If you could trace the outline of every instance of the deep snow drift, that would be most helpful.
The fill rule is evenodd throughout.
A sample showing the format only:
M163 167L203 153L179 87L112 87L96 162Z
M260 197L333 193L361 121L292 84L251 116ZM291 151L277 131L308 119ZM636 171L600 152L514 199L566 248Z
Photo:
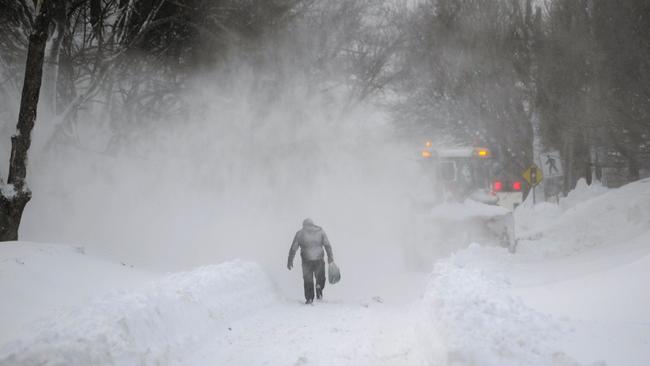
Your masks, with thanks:
M1 243L0 248L0 310L0 343L14 339L24 326L42 317L52 317L54 313L64 308L82 305L96 297L115 290L135 289L160 276L156 273L140 270L125 262L119 263L86 254L83 247L75 247L37 243L19 242L21 243Z
M0 349L0 365L23 365L46 364L50 365L145 364L166 364L172 362L181 363L188 356L186 350L219 328L225 329L232 322L243 316L262 310L278 298L270 280L257 264L245 262L230 262L224 264L199 268L190 272L172 274L133 290L122 290L110 292L89 302L80 301L76 306L61 306L61 311L48 314L47 318L32 323L21 333L12 334L15 338ZM70 289L58 288L58 293L50 293L54 302L67 294L84 293L89 291L75 287L73 282ZM46 289L48 282L38 279L31 282L22 282L26 290L39 292ZM49 257L51 262L38 269L45 271L51 276L56 275L52 264L66 257L58 254ZM95 259L86 260L78 258L69 258L68 263L96 263ZM48 298L42 298L37 302L27 297L32 306L41 306L48 303ZM3 281L3 294L15 296L24 301L26 297L6 289ZM22 266L34 266L33 255L25 258ZM119 272L109 267L108 273L116 276ZM10 309L2 314L4 318L13 315ZM50 251L66 249L46 246ZM60 284L66 281L55 280L50 282ZM83 276L83 272L78 272L76 276ZM23 243L11 244L20 247ZM4 278L8 283L12 278Z
M650 180L643 180L612 191L596 185L588 186L583 182L558 205L543 203L534 206L528 201L516 211L519 244L516 255L510 255L505 249L472 245L437 264L425 296L435 328L441 332L447 349L443 355L443 363L490 365L564 365L600 363L610 365L647 365L650 359L650 292L647 285L650 281Z
M135 280L144 276L126 266L100 266L94 269L95 275L64 287L66 280L52 275L58 265L64 263L73 270L79 270L82 264L94 265L102 261L72 248L62 246L25 243L10 243L12 254L21 251L21 264L13 270L15 275L1 278L0 293L14 299L12 308L3 308L2 321L17 315L12 311L27 303L35 308L43 307L43 320L21 319L26 324L21 332L3 334L8 341L0 345L0 365L131 365L135 364L220 365L295 365L425 365L426 355L415 326L422 317L418 307L389 304L379 297L362 302L341 302L329 300L308 307L296 299L285 299L259 265L249 262L235 261L165 276L146 283L129 283L129 277ZM52 284L55 292L35 298L26 294L24 290L39 292ZM110 292L85 301L80 300L84 296L113 288ZM97 280L99 272L116 280L109 285ZM0 264L1 270L14 267L15 258ZM80 299L76 305L60 300L68 295ZM76 285L85 283L96 283L96 289ZM46 311L48 302L58 311ZM43 274L27 278L25 272Z

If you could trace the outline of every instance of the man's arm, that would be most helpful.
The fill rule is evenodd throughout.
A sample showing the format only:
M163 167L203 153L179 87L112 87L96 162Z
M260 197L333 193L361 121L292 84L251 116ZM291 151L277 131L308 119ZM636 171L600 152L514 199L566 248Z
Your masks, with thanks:
M322 244L327 254L328 259L328 263L330 263L334 261L332 249L331 245L325 232L323 230L322 233Z
M294 237L292 244L289 251L288 258L287 267L290 271L291 270L293 266L293 262L294 258L299 246L299 242L298 237L299 232L298 231Z

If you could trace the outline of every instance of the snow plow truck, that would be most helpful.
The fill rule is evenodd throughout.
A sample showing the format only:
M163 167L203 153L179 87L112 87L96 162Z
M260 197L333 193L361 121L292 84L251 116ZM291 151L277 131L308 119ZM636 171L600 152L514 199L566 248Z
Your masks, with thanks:
M446 256L473 243L502 246L514 253L516 248L513 210L523 200L522 189L523 183L519 180L507 178L500 173L499 164L493 157L490 149L481 147L435 148L432 142L427 141L418 158L420 183L411 198L412 215L409 230L408 262L420 269L429 270L436 259Z

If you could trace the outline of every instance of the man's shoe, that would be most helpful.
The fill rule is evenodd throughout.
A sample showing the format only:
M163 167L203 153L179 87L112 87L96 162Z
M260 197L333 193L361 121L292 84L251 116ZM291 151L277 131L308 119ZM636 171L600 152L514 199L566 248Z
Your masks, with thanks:
M307 300L306 300L305 304L306 304L308 305L313 303L313 299L309 299Z

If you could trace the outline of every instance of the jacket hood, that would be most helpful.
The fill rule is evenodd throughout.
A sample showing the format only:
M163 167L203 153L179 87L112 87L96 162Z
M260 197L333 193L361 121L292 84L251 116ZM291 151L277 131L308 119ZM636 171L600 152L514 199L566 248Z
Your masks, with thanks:
M308 218L303 221L303 229L309 231L313 232L322 230L322 228L314 224L312 220Z

